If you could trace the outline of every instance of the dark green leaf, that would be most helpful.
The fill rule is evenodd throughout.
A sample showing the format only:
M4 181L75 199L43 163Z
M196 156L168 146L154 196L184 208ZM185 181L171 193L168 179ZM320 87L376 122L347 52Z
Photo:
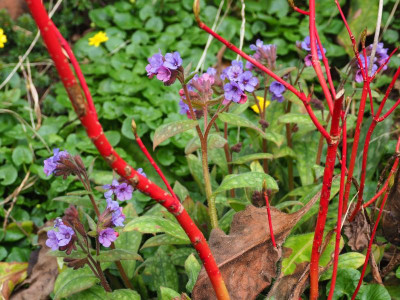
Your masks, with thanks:
M186 275L187 273L189 279L186 285L186 290L190 293L191 293L196 282L199 273L201 269L201 265L197 260L193 254L192 254L186 259L185 263L185 267Z
M140 255L135 252L123 249L113 249L105 251L101 251L99 256L97 256L97 260L101 262L110 262L120 260L138 260L142 261L142 259Z
M153 137L153 149L154 149L160 144L164 141L171 137L188 130L195 127L198 123L197 121L191 120L185 120L183 121L176 121L171 123L165 124L156 129L156 130Z
M215 192L215 194L228 190L239 188L257 188L260 190L262 189L263 181L265 180L267 184L268 189L271 189L276 191L278 190L278 186L275 180L269 175L264 173L256 172L247 172L249 173L235 174L229 175L224 178L220 186Z

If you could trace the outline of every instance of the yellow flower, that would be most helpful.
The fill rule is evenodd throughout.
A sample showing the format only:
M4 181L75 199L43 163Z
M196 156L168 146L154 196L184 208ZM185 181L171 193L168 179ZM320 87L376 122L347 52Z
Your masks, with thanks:
M264 98L260 96L257 96L257 99L259 103L259 105L262 109L264 106ZM260 113L259 109L256 103L255 105L251 106L251 109L258 114ZM265 108L267 108L269 106L270 102L268 99L265 104Z
M101 31L100 30L97 34L90 38L89 39L89 45L92 46L98 47L101 43L105 42L109 39L106 34L105 32Z
M5 43L7 42L7 37L4 33L3 29L1 27L0 30L0 48L3 48Z

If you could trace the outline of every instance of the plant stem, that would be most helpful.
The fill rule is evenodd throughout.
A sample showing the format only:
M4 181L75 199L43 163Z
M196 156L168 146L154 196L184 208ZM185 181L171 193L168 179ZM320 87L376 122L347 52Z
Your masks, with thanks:
M328 300L331 300L333 296L336 283L337 273L338 261L340 250L341 231L342 225L343 203L344 190L345 182L346 166L347 154L347 132L346 119L342 117L342 122L343 126L342 131L343 132L342 139L342 155L341 159L342 163L341 168L341 175L339 197L338 213L336 229L336 237L334 255L333 270L331 280L330 290L329 293Z
M127 275L122 265L121 261L117 260L115 263L120 273L125 286L126 287L132 290L134 290L134 288ZM111 249L115 249L115 244L113 243L111 243Z
M169 212L173 214L190 239L191 242L198 253L212 284L218 299L229 299L229 295L216 262L203 235L188 214L180 202L171 196L165 191L148 179L140 174L123 160L111 145L107 139L96 115L90 112L88 105L85 101L75 77L63 53L54 30L54 24L51 23L44 7L40 0L28 0L26 1L34 19L40 29L43 39L54 62L58 73L67 92L73 107L92 142L107 162L119 175L127 180L137 189L147 194L153 199L164 206Z
M319 211L315 228L314 238L310 263L310 300L317 300L318 296L319 265L320 252L328 209L331 188L334 169L338 144L339 143L340 131L339 123L341 114L344 90L341 90L338 94L334 104L330 133L332 137L329 142L327 151L326 162L323 179L323 183L319 207Z
M267 214L268 218L269 228L272 244L273 244L274 248L277 248L273 231L272 219L271 217L269 201L267 191L266 182L264 181L263 195L266 203Z
M289 192L293 190L294 189L294 185L293 166L293 159L290 157L289 156L287 160L288 164L288 178ZM286 134L287 142L287 146L291 149L293 148L292 141L292 131L291 124L287 123L286 125L285 123L286 129ZM292 103L293 102L289 101L286 109L285 114L289 113L291 109Z
M212 228L218 228L218 217L216 208L215 203L215 197L212 196L212 189L209 171L208 164L208 156L207 143L206 139L201 139L201 147L202 165L204 181L206 195L208 206L209 214L211 222Z

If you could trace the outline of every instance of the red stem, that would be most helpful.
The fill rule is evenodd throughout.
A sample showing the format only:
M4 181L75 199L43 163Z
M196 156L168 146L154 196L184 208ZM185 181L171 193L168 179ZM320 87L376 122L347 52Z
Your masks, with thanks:
M312 59L311 59L313 67L320 83L322 89L328 105L331 116L333 111L333 103L332 96L326 83L318 57L317 48L316 38L318 34L317 32L315 20L315 0L309 0L309 13L310 11L309 20L309 25L310 43ZM323 54L323 48L320 48L320 50ZM329 68L329 64L326 68L328 70Z
M135 137L136 140L141 150L149 161L160 177L163 181L171 195L178 201L179 201L179 199L174 192L168 181L165 177L163 173L154 160L143 143L141 139L138 135L136 129L136 123L134 126L134 121L132 121L132 126Z
M90 110L93 113L97 116L97 112L95 108L93 100L85 79L78 62L75 56L68 43L61 34L58 29L51 20L50 20L57 36L62 46L68 54L69 58L77 76L83 91Z
M389 182L391 178L397 169L398 164L399 160L400 159L396 158L388 177L380 191L372 198L362 206L364 209L376 201L386 190L388 188Z
M319 47L321 49L322 61L323 61L326 72L329 85L333 98L336 98L336 92L333 83L328 60L323 50L323 48L317 29L316 31L316 36Z
M331 141L328 145L325 169L324 171L323 182L319 207L319 211L315 228L314 238L310 264L310 300L316 300L318 297L319 263L320 253L326 220L328 209L330 194L338 144L340 135L340 129L339 124L341 115L344 90L343 90L338 93L337 97L340 97L335 100L330 133L332 137Z
M349 165L347 178L345 190L343 206L343 210L347 211L347 205L349 197L352 181L356 158L357 154L358 147L360 135L362 122L363 122L365 108L366 100L368 93L368 85L366 81L364 81L363 89L361 98L360 103L356 126L355 129L354 137L351 155Z
M337 275L338 261L340 250L340 246L342 222L343 206L343 201L345 182L345 176L347 169L346 170L347 150L347 132L346 119L342 118L343 127L342 132L343 132L342 143L341 172L341 176L339 196L338 215L336 229L336 236L334 256L333 267L330 289L328 300L331 300L333 296L336 282Z
M389 194L386 190L385 194L384 198L383 198L379 213L378 214L377 219L374 225L374 226L369 243L366 255L365 260L361 274L361 276L356 289L353 294L351 300L355 299L362 284L364 276L365 276L366 269L368 265L369 258L371 254L372 245L374 238L383 210L385 204Z
M190 239L205 267L218 299L229 299L229 295L215 260L202 233L196 226L181 203L148 179L140 174L123 160L115 151L105 136L101 126L94 112L90 111L82 95L80 87L76 81L75 77L62 51L61 45L57 41L57 36L54 26L50 20L44 7L40 0L26 0L30 10L41 32L43 39L54 62L57 70L64 85L74 108L82 124L85 128L88 135L100 153L110 165L118 174L126 179L136 188L148 195L166 208L170 212L174 215Z
M228 41L223 38L208 27L202 22L198 19L198 26L205 31L224 44L230 49L245 59L264 72L282 84L290 91L296 95L303 103L306 109L306 110L314 124L324 137L328 140L330 139L330 135L320 123L316 117L309 104L306 96L304 93L300 92L293 86L287 82L260 63L245 53Z
M352 296L351 300L355 299L362 284L363 278L364 278L369 259L375 234L383 211L387 198L389 194L387 189L385 187L385 195L382 201L378 215L372 231L366 255L365 260L361 274L361 276L356 289ZM388 182L392 174L397 167L398 162L400 158L396 158L395 162L392 168L391 173L387 181ZM398 152L400 147L400 138L399 136L396 146L396 152Z
M269 201L267 191L265 188L263 192L266 204L268 219L270 234L272 243L275 248L277 248L273 231L272 220L271 216L270 209Z

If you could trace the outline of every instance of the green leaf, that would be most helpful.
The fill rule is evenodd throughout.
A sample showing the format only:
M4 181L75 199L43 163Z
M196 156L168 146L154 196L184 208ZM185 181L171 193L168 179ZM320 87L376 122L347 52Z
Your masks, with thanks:
M189 169L201 192L204 194L204 180L201 162L198 157L192 154L190 154L186 156L188 164Z
M364 264L365 259L365 255L355 252L350 252L339 255L338 264L338 269L347 269L351 268L353 269L357 269ZM320 279L320 281L331 279L333 267L330 267L327 271L323 273Z
M73 251L69 254L66 254L65 251L61 251L55 250L57 251L50 251L46 254L56 257L66 257L74 259L81 259L87 257L87 254L82 252L83 251Z
M356 288L361 275L360 276L360 272L354 269L339 269L338 271L335 288L332 300L345 299L342 297L347 296L347 299L350 299L353 293ZM329 294L329 289L327 289L326 293ZM330 286L330 281L326 286Z
M396 277L400 279L400 267L398 267L396 271Z
M124 249L133 252L138 252L141 242L142 238L142 234L137 231L131 231L129 232L120 232L119 236L114 243L117 250L118 249ZM135 270L136 262L135 260L123 260L121 262L127 274L128 278L133 278ZM129 203L124 207L123 212L126 217L127 222L137 215L131 203Z
M87 266L77 270L69 269L69 268L60 273L56 280L54 287L54 299L61 299L72 295L78 292L88 289L98 283L99 279L93 275L92 271Z
M114 291L110 294L109 295L109 299L112 300L140 300L141 298L139 294L135 291L127 289L119 289Z
M391 300L391 297L389 293L384 286L378 285L380 284L370 284L366 285L362 285L360 289L358 294L356 298L356 300Z
M120 260L138 260L142 261L143 260L141 256L135 252L123 249L110 249L112 250L102 251L101 250L100 255L97 256L97 260L101 262L110 262Z
M198 122L193 120L185 120L183 121L176 121L171 123L165 124L156 129L156 130L153 137L153 150L160 144L164 141L171 137L188 130L194 128L197 124L198 126Z
M223 138L220 134L214 133L210 133L207 140L207 147L210 151L212 149L223 148L224 146L227 142L225 138ZM185 149L185 154L189 154L195 151L201 147L200 142L198 136L194 136L189 142L186 146Z
M278 121L285 124L289 123L296 124L312 124L312 121L309 116L305 114L293 113L288 113L283 115L278 118ZM321 119L320 122L322 122Z
M31 221L23 221L18 224L14 223L14 222L7 225L5 232L4 242L14 242L26 237L25 233L30 234L32 233L33 229L33 222ZM0 228L0 232L3 232L3 228ZM23 231L20 229L22 227Z
M109 294L105 291L103 287L99 285L95 285L90 288L80 292L73 294L73 296L68 298L68 299L79 300L109 300Z
M177 296L180 300L181 295L179 293L172 289L165 287L160 287L160 290L161 300L168 300L175 299Z
M18 173L16 168L11 164L7 164L0 167L0 184L5 186L10 185L14 183L17 177Z
M252 154L239 157L233 161L231 162L234 164L244 164L251 161L257 160L268 159L272 159L273 157L273 155L269 153L254 153L256 154Z
M187 273L189 279L186 285L186 288L189 293L191 293L196 282L199 273L201 269L201 265L200 264L195 257L193 253L186 259L185 263L185 267L186 275Z
M118 27L125 30L129 30L134 28L135 26L135 17L131 13L125 12L123 13L115 13L113 19L113 20Z
M21 145L19 146L18 146L13 150L12 157L13 162L18 166L19 166L24 163L28 164L32 163L33 159L32 153L30 149L26 146Z
M174 236L172 236L168 234L160 234L152 237L147 240L146 241L141 248L141 249L158 246L163 245L181 245L190 244L190 241L181 239Z
M123 231L126 232L135 230L144 233L155 233L164 232L177 238L184 240L189 241L188 237L184 231L180 226L180 225L172 221L161 217L155 216L142 216L134 219L125 226Z
M87 214L85 212L86 219L87 219L90 230L95 231L97 230L97 225L93 219Z
M215 194L229 190L237 188L257 188L261 190L264 179L267 184L268 189L271 189L276 191L279 189L277 184L275 180L269 175L264 173L258 172L246 172L248 173L237 174L233 174L226 176L223 180L221 184L218 188L214 193Z
M88 196L78 196L69 195L65 196L61 196L54 198L53 197L53 201L59 201L75 205L76 206L81 206L87 208L93 208L93 206Z
M245 118L232 113L228 113L224 112L225 113L220 113L218 117L223 122L225 122L229 124L242 127L246 127L254 130L258 132L261 136L261 137L265 139L273 142L279 146L280 146L284 139L285 138L281 135L277 133L269 132L266 133L263 131L257 126L249 120Z
M166 253L163 247L160 247L155 254L153 258L152 269L154 284L157 287L163 287L167 287L174 290L179 290L178 279L178 275L175 266L172 264L170 256ZM161 291L158 291L160 295Z
M285 275L290 275L294 273L298 264L305 262L310 262L313 241L314 237L314 233L308 233L304 234L291 236L286 240L283 246L285 248L289 251L290 255L284 258L282 262L282 268L281 272ZM320 258L319 265L324 267L329 263L330 259L335 247L335 237L333 236L330 241ZM343 240L341 242L343 245Z
M286 146L278 149L273 154L274 159L279 159L277 158L285 157L290 156L288 157L296 158L296 154L292 148Z
M147 21L145 25L145 29L149 30L150 31L157 32L161 32L163 28L163 22L161 18L157 17L152 17Z

